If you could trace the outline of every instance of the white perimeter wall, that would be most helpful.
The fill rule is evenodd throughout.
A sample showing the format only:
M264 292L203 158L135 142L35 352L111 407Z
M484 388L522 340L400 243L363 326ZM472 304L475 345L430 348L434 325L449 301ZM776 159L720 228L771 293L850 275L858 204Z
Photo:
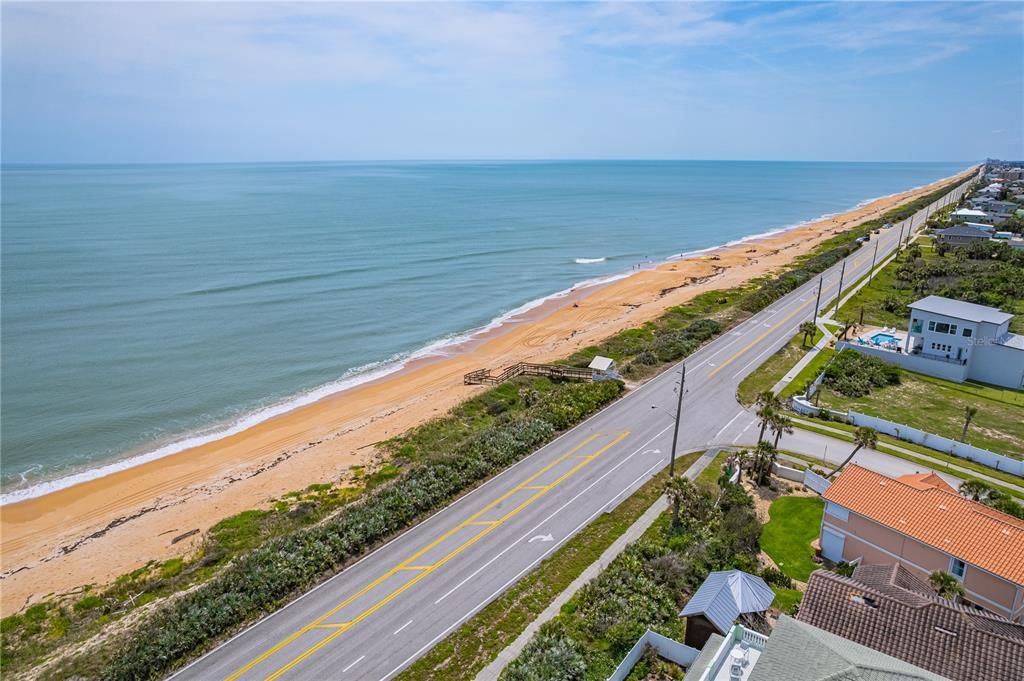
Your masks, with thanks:
M836 344L836 350L852 349L858 352L878 358L888 363L903 367L908 370L957 382L964 382L968 376L968 367L964 365L902 353L897 353L876 348L847 342L841 342Z
M982 382L1005 387L1019 389L1024 387L1024 350L1002 345L993 344L976 346L972 351L972 356L969 369L969 378Z

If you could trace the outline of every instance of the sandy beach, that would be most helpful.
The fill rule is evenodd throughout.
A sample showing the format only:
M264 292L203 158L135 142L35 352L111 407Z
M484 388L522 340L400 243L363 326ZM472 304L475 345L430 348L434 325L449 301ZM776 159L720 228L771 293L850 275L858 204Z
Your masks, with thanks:
M637 326L706 290L729 287L779 269L833 234L881 214L904 201L932 191L947 181L881 199L851 211L776 234L647 269L604 285L575 290L454 349L448 356L422 359L396 373L283 414L230 437L0 509L0 555L2 559L2 612L4 616L52 593L61 593L87 583L104 583L151 560L162 560L192 551L204 531L219 520L315 482L337 480L352 465L365 463L375 455L374 444L442 413L481 388L462 385L463 373L478 368L497 369L519 361L543 362L558 359L625 328ZM197 529L188 539L172 543L173 538Z

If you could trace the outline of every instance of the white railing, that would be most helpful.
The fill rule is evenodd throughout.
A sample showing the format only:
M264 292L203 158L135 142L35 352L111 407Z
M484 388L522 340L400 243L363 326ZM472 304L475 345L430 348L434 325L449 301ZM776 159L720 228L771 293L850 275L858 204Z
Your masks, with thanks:
M768 641L768 637L755 631L743 627L739 627L742 631L742 641L746 642L751 647L762 652Z
M768 637L736 623L730 630L717 650L707 668L701 676L699 681L709 681L715 677L729 658L729 654L733 647L744 641L750 648L759 651L763 651L768 641Z

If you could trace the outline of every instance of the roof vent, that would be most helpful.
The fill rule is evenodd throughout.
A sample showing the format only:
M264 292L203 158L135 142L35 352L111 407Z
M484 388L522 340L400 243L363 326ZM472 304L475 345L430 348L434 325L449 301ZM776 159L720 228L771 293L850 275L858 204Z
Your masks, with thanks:
M938 632L950 636L954 637L959 636L957 632L943 628L939 626L935 626L934 629Z
M943 504L940 504L938 507L939 510L947 510L947 506Z
M856 593L850 593L849 597L851 601L876 609L878 608L878 604L877 600L871 597Z

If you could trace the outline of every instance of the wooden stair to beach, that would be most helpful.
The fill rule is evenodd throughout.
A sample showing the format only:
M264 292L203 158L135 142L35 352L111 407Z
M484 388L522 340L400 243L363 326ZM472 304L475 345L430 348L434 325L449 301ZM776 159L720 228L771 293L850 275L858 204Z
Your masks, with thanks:
M481 369L470 372L464 375L464 385L496 385L516 377L524 375L531 376L543 376L558 380L567 380L589 382L593 380L593 373L591 369L564 366L560 365L537 364L520 362L504 369L499 374L492 374L489 369Z

